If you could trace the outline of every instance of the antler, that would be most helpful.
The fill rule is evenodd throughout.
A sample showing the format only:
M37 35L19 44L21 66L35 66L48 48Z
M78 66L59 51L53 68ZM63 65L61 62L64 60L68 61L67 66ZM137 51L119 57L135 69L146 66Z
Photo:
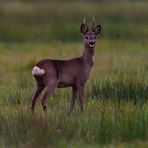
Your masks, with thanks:
M86 17L84 17L83 23L86 24L87 24L86 19Z
M94 29L95 25L95 16L93 14L93 20L92 31Z
M85 16L83 22L83 23L80 28L82 34L83 33L84 34L89 31L89 29L87 25L87 20L86 22Z

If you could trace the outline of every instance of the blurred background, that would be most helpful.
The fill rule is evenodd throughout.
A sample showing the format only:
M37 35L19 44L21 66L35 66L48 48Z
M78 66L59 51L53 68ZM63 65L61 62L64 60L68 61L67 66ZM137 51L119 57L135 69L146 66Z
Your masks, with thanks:
M96 19L96 23L102 25L102 30L98 38L95 50L95 63L91 77L94 80L98 80L103 82L106 78L110 77L111 81L117 80L120 76L131 79L141 79L148 83L148 77L146 77L148 73L148 29L148 1L144 0L84 0L52 0L17 0L13 1L5 0L1 0L0 3L0 67L0 78L1 88L5 89L13 81L17 81L19 75L21 78L24 73L29 78L31 82L34 82L30 73L32 68L37 61L47 58L58 59L69 59L81 55L83 49L82 36L80 32L80 26L83 21L84 16L86 16L89 26L92 27L92 16L95 15Z
M148 90L148 0L53 0L0 0L0 128L0 147L50 147L103 147L103 144L111 144L111 146L107 145L105 147L148 147ZM83 49L82 36L80 32L80 26L85 15L91 28L93 15L96 15L96 23L102 25L102 31L98 37L95 49L95 60L91 75L85 91L86 101L84 114L80 114L78 103L73 113L69 116L67 113L71 96L71 89L59 89L52 95L48 101L48 118L43 118L42 113L42 109L38 100L35 119L29 116L31 100L35 87L35 82L31 72L32 68L36 62L44 58L57 59L68 59L82 55Z
M0 0L0 41L3 42L39 42L37 41L46 42L55 41L55 40L68 42L69 41L73 42L77 41L81 41L81 36L79 31L80 25L82 21L84 16L86 16L91 27L92 21L92 15L96 15L96 22L102 25L102 29L101 38L104 39L115 40L136 41L144 43L147 42L148 36L148 0L84 0L52 0L17 0L13 1L5 0Z

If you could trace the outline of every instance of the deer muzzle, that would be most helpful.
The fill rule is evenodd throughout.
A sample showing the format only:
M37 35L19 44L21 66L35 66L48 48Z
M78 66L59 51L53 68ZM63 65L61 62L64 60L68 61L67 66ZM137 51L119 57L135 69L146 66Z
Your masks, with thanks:
M95 42L89 42L89 47L93 48L95 46Z

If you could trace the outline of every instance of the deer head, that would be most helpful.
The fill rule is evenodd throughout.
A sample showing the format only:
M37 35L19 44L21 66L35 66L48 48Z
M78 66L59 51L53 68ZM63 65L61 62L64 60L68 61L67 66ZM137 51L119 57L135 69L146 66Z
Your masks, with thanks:
M96 39L97 35L101 32L101 25L95 25L95 19L93 15L93 23L92 28L93 29L89 30L89 27L88 27L86 19L84 17L84 20L80 28L82 35L83 33L84 46L87 48L94 48L96 43Z

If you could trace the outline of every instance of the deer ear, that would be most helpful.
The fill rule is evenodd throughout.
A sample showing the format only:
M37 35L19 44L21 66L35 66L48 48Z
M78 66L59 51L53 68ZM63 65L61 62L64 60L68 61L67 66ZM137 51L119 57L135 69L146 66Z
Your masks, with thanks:
M101 25L98 25L91 30L97 35L101 32Z
M90 31L89 30L88 26L86 24L82 24L80 28L81 33L86 34L86 32Z

